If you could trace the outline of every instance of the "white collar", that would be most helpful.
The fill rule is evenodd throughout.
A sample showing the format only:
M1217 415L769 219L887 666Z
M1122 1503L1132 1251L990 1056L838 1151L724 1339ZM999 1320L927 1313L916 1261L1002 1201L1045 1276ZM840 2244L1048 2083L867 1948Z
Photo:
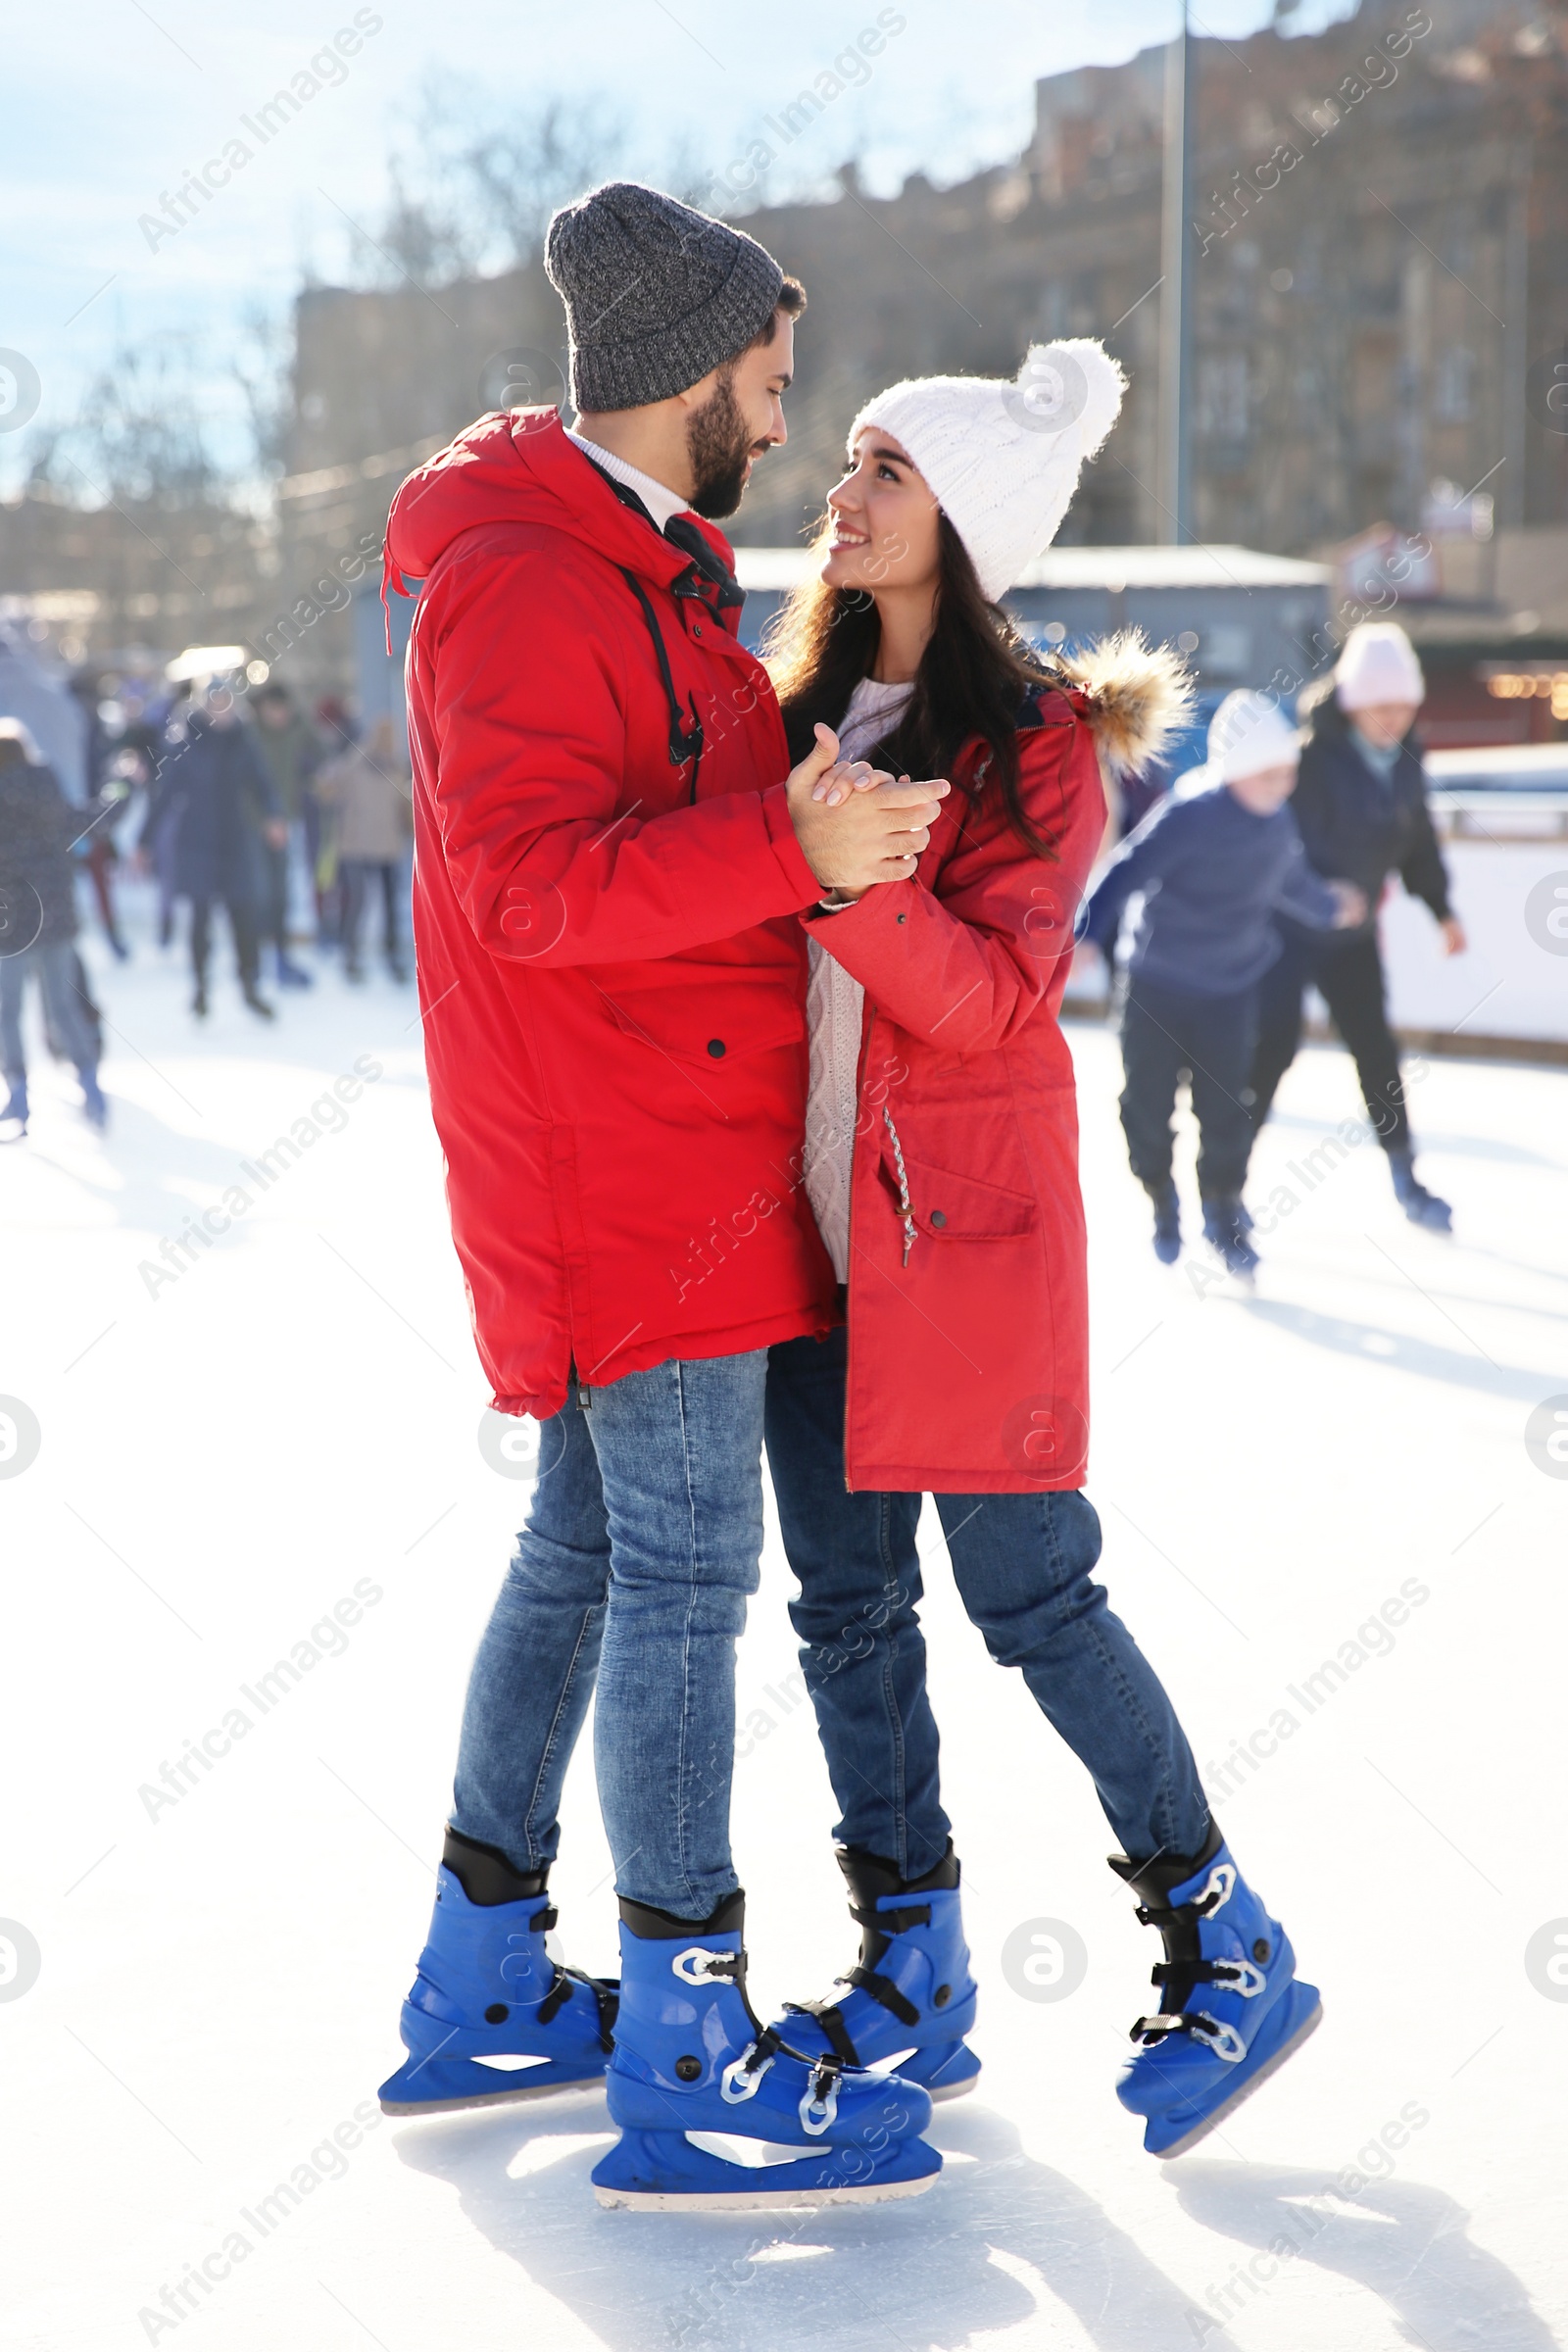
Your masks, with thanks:
M688 501L618 456L566 427L566 438L605 471L636 493L662 532L672 515L690 512Z

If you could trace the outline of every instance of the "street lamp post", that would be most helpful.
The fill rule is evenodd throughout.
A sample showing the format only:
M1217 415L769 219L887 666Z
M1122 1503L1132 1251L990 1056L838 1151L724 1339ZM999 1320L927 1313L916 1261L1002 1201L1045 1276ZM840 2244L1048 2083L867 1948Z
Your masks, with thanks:
M1159 537L1164 544L1187 544L1193 538L1190 449L1192 287L1190 283L1192 188L1193 84L1187 0L1182 0L1182 23L1166 53L1161 237L1162 281L1160 303L1157 483Z

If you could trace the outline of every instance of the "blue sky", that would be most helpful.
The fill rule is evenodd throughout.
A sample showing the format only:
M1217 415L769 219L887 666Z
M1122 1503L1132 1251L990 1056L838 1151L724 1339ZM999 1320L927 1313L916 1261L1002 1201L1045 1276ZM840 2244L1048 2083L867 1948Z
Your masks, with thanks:
M363 45L265 146L240 124L356 20L354 0L270 0L267 9L206 0L84 0L67 13L32 2L8 13L0 346L24 353L41 378L38 423L70 421L91 377L124 342L166 333L198 339L218 416L231 404L224 372L244 313L259 305L282 312L307 264L327 280L345 275L351 220L372 225L385 196L388 151L410 147L420 94L437 75L470 93L476 119L492 121L547 92L597 100L629 124L645 171L678 150L715 172L742 153L763 118L814 78L879 14L875 0L791 0L755 11L684 0L597 0L588 8L448 0L438 9L390 0L359 13ZM1172 31L1176 0L1110 0L1108 5L1045 6L1038 0L901 0L905 28L889 41L866 86L834 102L758 192L787 196L858 149L872 186L890 190L917 166L941 182L1021 148L1032 126L1034 78L1085 63L1116 63ZM253 151L209 206L152 250L138 220L237 136ZM1202 28L1232 38L1268 21L1267 0L1205 0ZM1296 18L1302 30L1347 12L1344 0L1306 0ZM0 484L13 477L25 435L0 432Z

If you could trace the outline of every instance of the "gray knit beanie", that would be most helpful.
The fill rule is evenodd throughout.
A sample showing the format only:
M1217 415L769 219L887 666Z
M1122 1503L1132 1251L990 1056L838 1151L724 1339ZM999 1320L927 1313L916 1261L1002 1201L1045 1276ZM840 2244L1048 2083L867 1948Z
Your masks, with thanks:
M605 183L553 216L546 240L546 270L565 304L570 340L570 393L578 412L614 411L651 404L684 390L748 347L776 308L784 277L780 267L754 238L655 189L633 181Z

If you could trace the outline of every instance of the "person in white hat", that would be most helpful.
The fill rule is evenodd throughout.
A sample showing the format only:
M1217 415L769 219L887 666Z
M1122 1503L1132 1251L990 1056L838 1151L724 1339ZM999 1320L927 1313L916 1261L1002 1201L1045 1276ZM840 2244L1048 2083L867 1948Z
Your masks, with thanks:
M1420 662L1405 631L1394 622L1365 622L1350 630L1334 672L1299 698L1298 712L1308 726L1295 809L1309 863L1320 874L1344 874L1359 884L1368 907L1362 920L1332 941L1286 920L1281 926L1286 950L1263 983L1257 1047L1251 1074L1253 1123L1260 1128L1299 1044L1304 988L1315 984L1354 1059L1369 1117L1388 1155L1396 1196L1411 1221L1442 1232L1451 1228L1450 1206L1419 1183L1396 1045L1388 1019L1376 910L1391 874L1397 871L1407 892L1426 903L1438 923L1445 954L1464 953L1465 933L1451 906L1447 874L1428 811L1421 753L1413 728L1426 691Z
M1163 1262L1174 1263L1181 1247L1179 1200L1173 1175L1172 1116L1183 1070L1190 1072L1192 1106L1201 1135L1198 1168L1205 1236L1232 1273L1249 1276L1258 1263L1242 1196L1253 1134L1248 1090L1256 1035L1258 984L1283 953L1274 918L1285 911L1315 934L1362 920L1366 902L1353 883L1321 881L1309 868L1290 807L1300 756L1299 738L1271 699L1242 690L1222 701L1209 725L1206 763L1155 808L1119 848L1086 906L1082 932L1109 959L1130 896L1143 894L1131 947L1121 1033L1125 1082L1120 1106L1132 1168L1154 1203L1154 1250Z
M1123 379L1098 344L1032 351L1012 382L953 377L897 385L861 410L819 544L820 575L792 599L774 645L774 680L792 747L833 728L842 764L813 787L844 815L851 792L904 772L953 781L913 873L870 891L829 891L805 921L809 943L809 1093L802 1180L842 1287L843 1327L770 1349L764 1432L785 1547L801 1588L791 1612L841 1815L835 1832L862 1955L826 2000L788 2008L772 2032L823 2063L889 2062L941 2098L973 2087L981 2063L968 2042L976 2002L925 1680L916 1534L923 1493L933 1494L963 1603L998 1662L1017 1668L1043 1713L1087 1768L1122 1849L1112 1865L1166 1936L1159 2017L1140 2019L1116 2091L1160 2155L1196 2139L1311 2029L1321 2004L1224 1844L1169 1694L1094 1580L1102 1528L1086 1494L1088 1305L1072 1059L1056 1019L1072 953L1074 911L1106 824L1103 772L1144 764L1189 706L1177 659L1124 636L1069 662L1040 660L996 603L1056 529L1085 463L1115 421Z

